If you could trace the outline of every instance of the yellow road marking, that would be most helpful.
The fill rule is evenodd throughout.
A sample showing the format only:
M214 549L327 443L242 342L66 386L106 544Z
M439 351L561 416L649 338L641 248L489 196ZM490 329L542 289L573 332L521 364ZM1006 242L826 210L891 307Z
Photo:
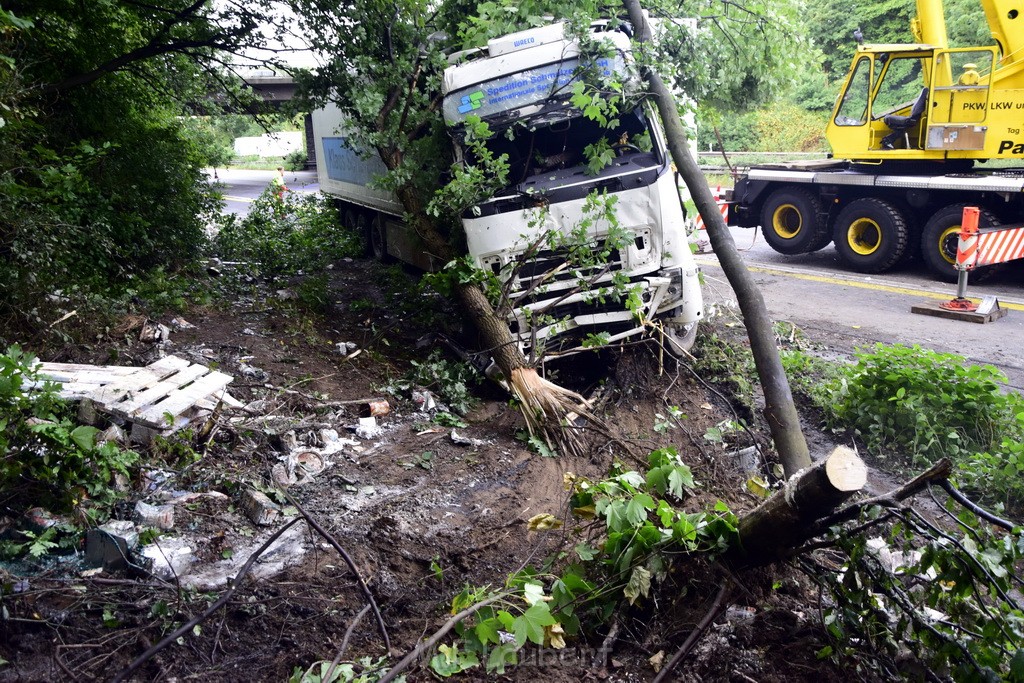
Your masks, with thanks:
M252 203L255 199L251 198L237 196L225 195L222 197L227 201L231 201Z
M794 278L808 281L825 283L899 294L917 296L939 300L951 300L955 295L955 290L945 294L921 289L866 282L808 273L757 266L747 265L748 271ZM1009 302L1001 300L999 304L1002 308L1024 311L1024 304ZM696 259L699 264L721 267L717 260ZM980 299L980 297L967 297L971 299Z

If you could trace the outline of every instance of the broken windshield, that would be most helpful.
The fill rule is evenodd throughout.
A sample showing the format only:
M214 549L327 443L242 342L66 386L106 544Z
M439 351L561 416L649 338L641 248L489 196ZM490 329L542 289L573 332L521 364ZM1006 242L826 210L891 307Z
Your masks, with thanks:
M567 106L555 111L550 111L507 128L504 132L494 134L486 143L489 150L496 157L507 154L510 186L516 186L533 176L549 173L559 175L566 169L576 169L576 175L584 173L589 165L590 175L596 175L602 167L611 165L611 160L634 156L645 165L659 163L652 151L651 136L648 120L642 108L637 108L620 116L616 126L609 128L583 116L578 109Z

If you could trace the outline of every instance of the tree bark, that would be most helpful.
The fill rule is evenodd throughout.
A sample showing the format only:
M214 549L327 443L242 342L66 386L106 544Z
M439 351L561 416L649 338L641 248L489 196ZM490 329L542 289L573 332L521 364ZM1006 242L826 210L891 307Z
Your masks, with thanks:
M787 477L810 465L811 460L789 384L776 347L773 325L760 292L741 259L708 185L688 148L686 132L679 118L674 97L657 72L643 65L641 70L652 92L664 125L670 151L703 220L713 249L730 284L735 292L743 317L765 399L764 413ZM652 41L651 29L643 15L639 0L622 0L635 30L634 42L641 45Z
M774 561L812 536L816 531L815 521L830 514L844 501L863 488L867 479L867 467L852 449L840 445L828 457L801 471L788 480L783 488L740 520L738 531L739 541L726 555L730 560L742 565L762 565Z

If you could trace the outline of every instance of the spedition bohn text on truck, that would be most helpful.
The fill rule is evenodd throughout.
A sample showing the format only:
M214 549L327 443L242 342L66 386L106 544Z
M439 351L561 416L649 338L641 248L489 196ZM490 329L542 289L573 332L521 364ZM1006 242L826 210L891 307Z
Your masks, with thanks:
M562 22L490 40L486 47L452 55L443 80L443 116L449 130L456 162L473 162L465 138L469 124L486 122L492 134L485 143L494 156L508 155L508 184L465 212L461 221L473 266L511 280L508 322L523 350L550 357L575 353L599 341L607 344L654 334L672 353L690 348L703 312L698 273L688 242L684 209L661 129L651 109L644 104L620 113L616 126L605 127L586 117L570 101L572 87L584 68L628 80L629 36L602 23L591 26L591 36L605 46L601 56L587 59ZM401 222L402 208L396 197L373 187L373 179L386 171L376 156L359 154L347 141L345 123L337 108L329 107L312 113L321 190L335 197L348 224L365 228L375 256L392 257L428 270L442 267ZM584 147L600 142L615 154L602 169L588 168ZM583 265L568 258L575 238L606 258ZM595 196L615 210L612 222L595 210Z

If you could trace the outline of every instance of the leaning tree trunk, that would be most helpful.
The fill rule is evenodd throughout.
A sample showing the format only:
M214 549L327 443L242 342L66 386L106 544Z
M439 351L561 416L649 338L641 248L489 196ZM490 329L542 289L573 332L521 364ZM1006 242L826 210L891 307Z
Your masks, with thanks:
M541 377L535 368L531 366L522 352L505 319L494 309L483 290L475 284L463 283L454 286L454 293L464 313L474 325L482 338L484 348L488 351L502 372L509 390L517 400L531 436L542 439L549 448L569 454L581 454L583 446L581 432L575 425L575 420L581 417L597 426L602 426L599 418L590 411L587 401L579 394L563 388ZM427 215L416 193L409 187L399 189L397 193L417 235L422 239L427 250L446 263L458 256L449 241L444 238L433 221ZM397 164L397 160L381 153L386 165Z
M680 120L673 96L657 72L647 67L642 67L642 72L652 91L665 128L670 151L703 220L714 251L729 282L736 294L743 317L765 399L764 413L787 477L810 465L811 461L789 385L776 346L773 326L760 292L741 259L708 185L688 148L686 132ZM622 0L635 30L635 43L652 42L651 30L643 15L639 0Z

